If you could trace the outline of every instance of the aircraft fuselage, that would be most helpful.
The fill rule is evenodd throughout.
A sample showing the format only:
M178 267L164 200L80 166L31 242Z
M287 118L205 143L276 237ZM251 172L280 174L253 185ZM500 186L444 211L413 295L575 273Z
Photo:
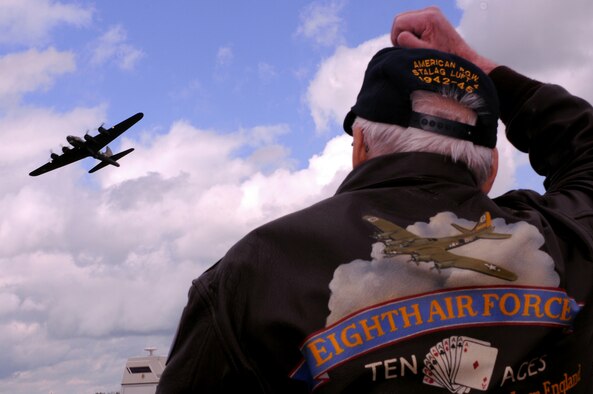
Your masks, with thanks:
M434 263L433 268L439 271L446 268L455 268L469 270L509 281L517 280L517 275L495 264L472 257L454 254L448 250L469 244L479 239L501 240L510 238L512 234L495 233L489 212L485 212L472 230L455 223L450 223L460 234L438 238L424 238L400 227L389 221L370 215L365 216L362 218L372 224L382 232L375 234L374 238L384 244L383 254L387 256L410 255L410 261L414 261L417 265L421 262Z
M439 238L418 238L399 240L394 240L394 239L383 241L386 246L385 252L392 255L405 254L416 255L425 248L439 247L448 250L459 247L476 241L484 231L482 230L471 234Z
M67 136L66 139L74 148L86 149L92 157L98 160L104 161L119 168L120 164L113 160L108 156L104 154L99 150L93 149L90 145L89 141L85 141L85 140L77 136Z

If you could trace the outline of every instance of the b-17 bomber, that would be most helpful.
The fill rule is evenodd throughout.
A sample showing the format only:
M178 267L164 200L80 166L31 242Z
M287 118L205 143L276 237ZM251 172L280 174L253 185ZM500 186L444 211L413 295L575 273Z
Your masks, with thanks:
M454 223L450 224L461 233L457 235L438 238L424 238L410 232L385 219L369 215L362 218L380 230L374 237L385 245L383 252L385 256L409 255L411 260L419 264L419 262L433 262L436 269L456 268L470 270L508 281L514 281L518 278L516 274L495 264L472 257L461 256L447 251L475 241L479 239L509 239L512 234L495 233L489 212L485 212L473 229L468 229Z
M51 153L49 162L43 165L29 173L30 176L37 176L67 165L88 157L92 157L101 161L88 172L93 173L103 168L108 165L119 167L120 165L117 161L128 154L132 152L135 148L130 148L114 155L111 150L107 145L124 132L136 123L143 117L143 113L138 113L106 130L102 125L98 129L99 134L92 136L87 133L83 138L69 135L65 138L72 147L62 147L62 154ZM106 147L105 151L101 152L104 147Z

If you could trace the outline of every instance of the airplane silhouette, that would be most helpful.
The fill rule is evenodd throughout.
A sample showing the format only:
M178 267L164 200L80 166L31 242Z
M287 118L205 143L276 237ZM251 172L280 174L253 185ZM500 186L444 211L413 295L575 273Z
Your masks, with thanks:
M50 154L51 161L43 165L29 173L30 176L37 176L72 163L87 157L93 157L101 162L91 169L88 173L93 173L108 165L121 166L117 161L134 150L134 147L113 155L111 150L107 145L124 132L136 123L143 117L143 113L138 113L106 130L103 126L98 127L99 134L93 136L85 134L84 139L76 136L67 136L66 139L72 147L63 147L61 156L55 153ZM100 152L103 147L106 147L105 152Z

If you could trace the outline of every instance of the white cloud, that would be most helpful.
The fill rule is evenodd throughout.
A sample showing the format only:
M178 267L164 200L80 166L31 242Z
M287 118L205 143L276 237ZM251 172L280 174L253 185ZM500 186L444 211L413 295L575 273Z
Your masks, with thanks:
M593 85L593 69L588 66L593 60L593 44L590 39L593 35L593 26L591 19L593 12L593 2L586 0L576 0L568 2L560 2L552 0L527 0L519 2L508 0L495 1L468 0L457 3L464 10L459 29L466 40L477 50L500 64L504 64L534 78L540 78L546 82L552 82L565 85L576 93L593 100L589 87Z
M334 46L343 43L344 40L342 31L344 27L343 21L339 14L343 7L343 1L332 0L323 4L318 2L311 3L303 9L300 16L301 24L298 28L296 34L303 36L308 39L313 40L317 45L324 46Z
M587 66L593 62L593 44L589 38L593 35L593 26L590 22L593 15L593 3L586 0L577 0L566 3L549 0L527 0L519 2L508 0L495 1L473 0L457 1L464 12L458 30L476 50L500 64L506 65L530 77L546 82L558 84L566 88L572 93L593 102L593 93L590 88L593 84L593 69ZM514 179L517 168L528 164L526 155L518 153L506 140L503 133L499 133L499 143L498 147L501 152L501 170L492 194L497 195L517 185ZM531 178L540 178L536 173L528 169Z
M58 152L61 144L68 145L65 139L66 135L76 130L86 130L97 127L104 118L105 107L89 108L76 108L67 113L58 113L50 109L34 108L24 108L12 108L0 117L0 128L3 132L0 136L0 172L3 176L3 192L10 192L14 190L10 185L14 182L16 188L21 186L29 179L20 177L27 174L37 166L49 161L50 150Z
M499 164L497 176L493 185L492 189L489 193L490 197L495 197L503 194L508 191L517 187L518 181L516 174L517 168L529 164L527 156L523 153L518 151L510 144L506 138L504 125L499 121L497 143L497 147L499 154Z
M191 280L224 254L231 244L257 225L331 195L349 168L349 141L343 135L329 142L324 152L312 158L308 166L298 170L276 165L271 173L263 170L269 163L258 151L281 149L267 159L284 162L286 151L276 143L276 137L287 132L286 125L262 126L225 135L199 129L186 122L177 122L166 134L149 138L142 144L125 138L124 145L134 144L137 149L119 169L109 168L97 174L99 183L90 189L80 184L81 164L76 164L17 185L0 198L6 213L0 217L0 270L3 274L0 284L0 349L6 360L0 374L4 387L27 387L32 373L38 374L33 392L42 387L57 391L60 371L69 376L79 373L85 380L64 382L67 392L81 392L109 374L98 371L87 378L83 367L94 368L92 358L110 357L105 362L122 368L126 356L136 354L143 346L156 345L166 352ZM132 335L153 339L151 343L121 345ZM5 162L7 175L19 170L19 177L27 176L13 160ZM40 112L48 124L59 124L59 114ZM253 155L237 156L237 150L252 151ZM27 156L37 156L42 149L37 148ZM70 122L75 114L63 114ZM30 125L25 135L32 133L35 127ZM109 376L122 374L120 368ZM270 190L284 190L281 195ZM78 117L89 115L79 111Z
M123 70L130 70L134 68L138 61L144 57L144 53L128 43L127 32L122 26L114 26L105 32L97 41L94 47L91 62L96 65L101 65L112 62L118 67Z
M212 130L201 130L184 121L180 121L171 126L169 133L145 137L146 145L139 144L130 140L128 136L122 138L122 149L133 146L137 149L126 161L126 165L121 167L121 171L98 173L105 188L128 180L135 179L153 173L157 173L166 178L172 178L185 173L191 174L194 181L202 185L207 186L217 183L223 178L232 183L246 176L254 170L247 162L231 158L231 154L246 143L246 137L239 132L234 134L221 135Z
M4 56L0 57L0 90L0 105L14 104L18 102L23 94L35 91L41 89L46 89L52 86L56 77L66 73L74 71L76 67L74 54L70 52L60 52L53 48L49 48L43 51L33 49L18 53L11 53Z
M321 64L317 73L309 85L305 99L310 110L318 132L328 131L330 124L337 124L340 128L345 115L355 102L362 83L365 69L372 56L380 49L391 45L388 36L386 35L366 42L355 48L340 46L331 57L327 59Z
M51 0L4 0L0 2L0 44L21 44L30 45L45 42L51 29L58 25L66 23L76 26L86 26L91 22L93 11L91 8L85 8L78 5L64 3Z

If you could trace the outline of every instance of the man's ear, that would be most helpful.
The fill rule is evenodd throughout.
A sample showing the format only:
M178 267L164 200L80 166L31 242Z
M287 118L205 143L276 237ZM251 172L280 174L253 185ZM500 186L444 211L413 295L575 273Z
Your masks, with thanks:
M498 169L498 159L499 157L497 148L495 147L492 151L492 159L491 163L490 174L486 180L481 187L481 190L486 194L488 194L492 188L494 182L497 175Z
M354 140L353 143L352 160L353 168L357 167L360 164L367 160L367 153L366 146L364 142L364 136L363 129L357 126L353 127L353 136Z

